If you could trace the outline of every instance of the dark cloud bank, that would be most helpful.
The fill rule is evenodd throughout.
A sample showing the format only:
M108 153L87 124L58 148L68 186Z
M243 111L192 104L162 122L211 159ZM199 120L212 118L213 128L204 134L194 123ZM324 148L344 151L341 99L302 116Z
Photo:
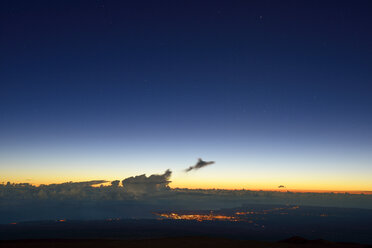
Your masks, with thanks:
M98 186L107 181L72 182L57 184L34 186L27 183L15 184L9 183L0 185L0 223L7 223L20 221L62 219L92 219L115 218L155 218L152 212L159 211L205 209L217 209L233 207L238 207L244 204L288 204L322 206L345 207L372 209L372 195L335 193L308 193L253 191L247 190L189 189L169 188L171 173L168 169L164 174L147 176L143 175L127 178L121 181L117 180L112 182L110 186Z

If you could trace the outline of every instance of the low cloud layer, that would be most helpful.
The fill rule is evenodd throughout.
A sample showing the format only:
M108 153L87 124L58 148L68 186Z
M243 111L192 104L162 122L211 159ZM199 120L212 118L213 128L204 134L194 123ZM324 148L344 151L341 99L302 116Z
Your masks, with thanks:
M152 193L161 191L169 189L169 186L168 186L171 181L169 180L171 176L172 172L168 169L164 174L158 175L152 175L148 177L147 178L145 174L139 176L131 177L127 178L122 181L122 185L123 185L125 191L132 194L137 195Z
M142 175L123 179L121 185L119 180L114 180L109 186L97 185L107 182L102 180L75 183L71 182L66 183L35 186L28 183L12 184L14 183L0 184L0 223L6 223L31 220L76 219L132 218L154 218L152 212L162 210L173 210L214 209L238 207L244 204L280 204L324 206L363 208L372 209L372 195L336 193L303 193L271 191L192 189L169 188L172 172L168 170L161 174L148 176Z
M197 170L204 167L215 163L214 161L203 161L203 160L199 158L197 163L193 166L191 166L184 171L188 172L192 170Z

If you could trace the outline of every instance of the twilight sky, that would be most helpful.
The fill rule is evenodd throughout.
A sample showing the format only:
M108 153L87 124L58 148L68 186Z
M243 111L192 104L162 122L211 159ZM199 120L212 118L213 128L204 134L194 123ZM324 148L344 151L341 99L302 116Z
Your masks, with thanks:
M372 31L372 1L116 1L112 0L30 1L8 0L0 3L0 181L27 182L34 184L99 179L114 180L140 174L162 173L169 168L174 171L172 187L180 187L272 189L283 183L289 189L356 190L372 190ZM182 171L194 164L199 157L217 162L213 165L187 174Z

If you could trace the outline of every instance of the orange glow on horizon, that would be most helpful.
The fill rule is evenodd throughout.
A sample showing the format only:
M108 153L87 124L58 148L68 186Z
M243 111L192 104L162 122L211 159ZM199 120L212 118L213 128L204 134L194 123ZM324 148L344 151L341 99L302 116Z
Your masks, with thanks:
M250 188L240 187L242 188L234 187L200 187L196 186L192 187L183 187L178 186L174 187L170 187L174 189L178 188L182 189L182 188L198 190L228 190L237 191L241 190L254 191L278 192L282 192L307 193L339 193L360 194L368 194L368 195L372 194L372 190L354 190L322 189L315 189L303 188L286 188L282 189L266 187L261 188L259 187Z
M364 194L371 195L372 191L354 190L323 190L313 189L315 190L307 189L288 189L282 190L284 189L256 188L211 188L191 187L185 187L183 188L194 190L225 190L238 191L243 190L250 191L254 191L275 192L281 192L286 193L284 192L304 193L340 193L359 194ZM175 189L180 188L181 190L181 187L176 187L172 189Z
M195 177L188 177L183 174L179 174L175 173L170 184L171 188L203 189L208 190L214 189L229 190L240 190L263 191L285 192L312 193L332 193L366 194L371 195L372 193L372 187L371 183L357 180L341 181L335 179L327 181L322 180L312 181L307 177L296 178L292 180L280 179L264 179L251 177L246 179L237 178L235 181L228 178L221 180L216 176L212 178L202 175ZM9 176L1 183L6 184L8 180L12 183L28 183L35 186L64 183L69 182L78 182L94 180L103 180L108 179L106 183L102 183L103 186L108 186L117 178L98 176L97 177L89 175L82 177L78 175L74 177L62 176L58 178L49 177L41 175L35 177L31 180L26 177L14 176ZM278 186L283 184L286 188L278 188ZM92 187L100 187L102 184L97 184ZM124 178L127 176L123 176L120 178Z
M196 186L192 187L185 185L180 185L174 186L170 185L172 189L179 189L202 190L225 190L238 191L242 190L253 191L278 192L283 192L283 193L287 192L302 193L336 193L361 194L372 195L372 190L346 190L318 189L286 188L283 189L265 187L261 188L260 187L248 188L240 187L242 188L234 187L204 187L200 186L200 187ZM61 182L52 182L28 183L34 186L47 185L54 184L67 183L72 181L59 181ZM100 184L92 185L92 187L109 186L112 184L109 180L108 182ZM25 183L23 182L10 182L13 183ZM72 182L80 182L82 181L74 181Z

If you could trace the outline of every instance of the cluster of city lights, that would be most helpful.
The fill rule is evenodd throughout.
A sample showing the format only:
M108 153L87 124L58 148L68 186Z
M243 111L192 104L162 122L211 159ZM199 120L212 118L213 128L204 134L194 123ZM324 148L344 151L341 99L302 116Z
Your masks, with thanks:
M212 211L207 214L192 213L188 214L182 214L173 212L169 213L154 213L162 219L183 220L209 221L233 221L231 222L242 221L252 223L254 221L247 219L246 215L258 215L267 214L280 211L279 214L284 215L289 213L282 211L294 210L299 208L299 206L291 206L293 207L288 207L276 208L259 211L238 211L232 214L227 214L215 213Z

